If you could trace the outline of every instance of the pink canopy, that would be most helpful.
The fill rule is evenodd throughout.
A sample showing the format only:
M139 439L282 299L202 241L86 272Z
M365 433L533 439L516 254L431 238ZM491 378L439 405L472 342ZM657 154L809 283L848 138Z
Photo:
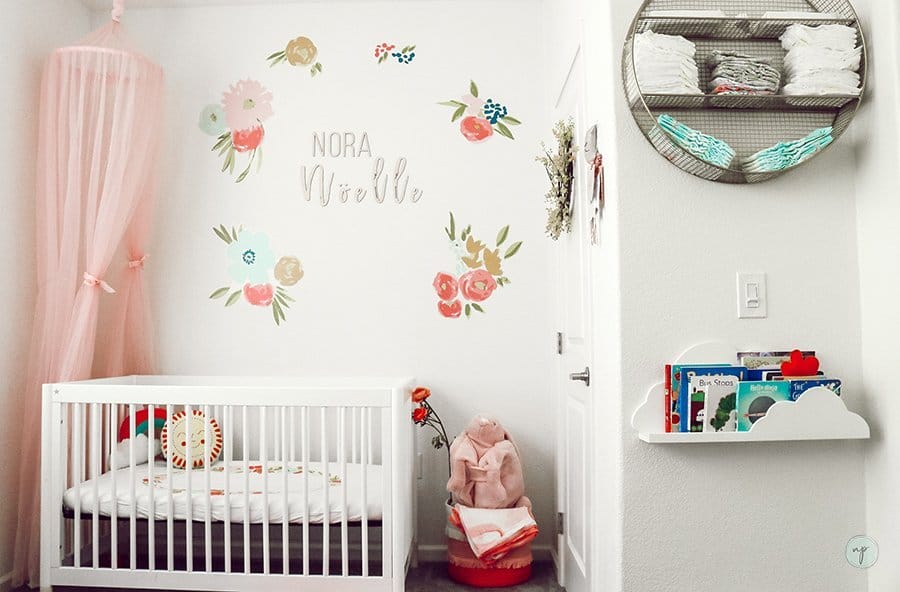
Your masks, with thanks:
M112 306L109 357L102 366L108 374L149 373L154 370L142 276L154 199L155 174L163 98L163 74L160 67L128 47L118 21L122 13L121 0L116 0L112 21L74 46L57 49L48 59L42 82L37 167L37 294L34 326L28 365L20 477L13 584L38 585L39 556L41 384L90 378L94 364L99 305ZM120 285L112 286L104 279L116 269L124 269ZM127 259L112 261L124 240Z

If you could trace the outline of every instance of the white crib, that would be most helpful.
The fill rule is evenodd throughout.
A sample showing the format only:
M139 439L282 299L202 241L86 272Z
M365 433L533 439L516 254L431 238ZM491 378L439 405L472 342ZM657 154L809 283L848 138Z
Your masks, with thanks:
M407 568L415 558L415 516L414 445L410 379L341 379L134 376L45 385L43 403L41 523L41 587L76 586L183 590L286 591L403 591ZM147 463L139 464L134 436L124 445L128 450L114 453L120 423L136 434L136 412L145 407L151 419L158 410L165 410L165 416L198 410L218 421L224 446L217 461L199 468L178 469L169 458L155 457L154 429L147 430ZM203 443L208 454L212 438L207 435ZM125 454L126 459L109 458L111 454Z

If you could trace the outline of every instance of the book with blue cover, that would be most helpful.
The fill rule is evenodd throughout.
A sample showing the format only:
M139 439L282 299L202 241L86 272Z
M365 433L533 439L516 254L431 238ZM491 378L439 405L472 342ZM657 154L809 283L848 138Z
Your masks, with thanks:
M680 375L678 399L680 422L680 432L691 432L693 427L694 431L703 431L702 415L699 411L704 410L705 402L705 396L694 392L694 401L691 400L691 378L698 376L708 376L719 375L736 377L739 381L745 379L747 368L742 366L722 365L683 365L678 367ZM692 409L697 411L692 414Z
M784 381L791 385L791 400L796 401L803 393L812 388L817 387L823 387L827 388L839 396L841 395L841 380L837 379L831 379L824 378L820 379L807 379L793 380L791 379Z
M785 401L791 401L791 385L789 381L746 381L738 383L737 396L737 426L739 432L749 431L755 422L765 416L771 406L778 402Z

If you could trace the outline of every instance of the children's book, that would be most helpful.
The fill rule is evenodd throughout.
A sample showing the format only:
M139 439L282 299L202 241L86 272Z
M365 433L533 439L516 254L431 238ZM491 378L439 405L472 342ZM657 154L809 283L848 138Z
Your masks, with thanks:
M703 396L696 399L703 402L702 419L693 414L691 419L697 419L697 425L692 422L690 431L717 432L732 432L737 431L736 411L736 394L739 381L736 376L721 375L695 376L691 379L691 390L697 392L702 392ZM692 413L693 411L693 398L692 394Z
M737 357L739 364L746 367L748 371L746 379L754 381L763 380L762 372L766 370L780 370L780 366L782 362L790 360L791 351L775 351L771 352L738 352ZM815 356L815 351L803 351L803 356Z
M786 381L791 386L791 400L796 401L804 393L808 390L815 387L823 387L827 388L839 396L841 395L841 380L824 378L818 379L815 378L811 379L790 379Z
M765 416L771 406L778 402L785 401L791 401L791 386L789 381L747 381L739 383L737 391L737 423L738 431L749 431L755 422Z
M697 430L696 417L704 407L703 399L699 395L695 396L696 401L691 401L690 386L690 380L695 376L704 376L721 375L732 376L740 380L744 380L747 368L741 366L721 365L685 365L677 366L680 376L678 396L680 423L680 432L691 432L693 423L696 431L702 431L702 420ZM696 410L691 421L691 410L693 406ZM673 381L673 397L675 391Z
M762 371L762 376L758 380L784 380L786 379L780 369L778 370L768 370ZM801 379L815 379L824 378L825 376L824 372L820 371L815 376L801 377L786 377L790 380Z
M672 425L672 366L668 364L665 366L664 385L664 395L665 399L664 406L665 413L664 428L666 433L673 432Z

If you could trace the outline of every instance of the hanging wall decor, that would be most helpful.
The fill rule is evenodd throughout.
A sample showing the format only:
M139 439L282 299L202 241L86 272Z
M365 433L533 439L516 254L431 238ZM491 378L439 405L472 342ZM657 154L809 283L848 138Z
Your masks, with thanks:
M208 298L215 300L224 298L224 307L230 307L242 299L252 306L271 308L273 319L277 326L286 320L285 312L295 300L288 294L288 289L294 286L305 276L300 260L294 256L286 256L276 257L270 246L269 238L265 233L248 231L241 226L228 228L221 225L213 228L215 235L227 244L228 274L230 283L213 291Z
M439 104L455 108L451 118L451 123L460 120L460 132L469 142L480 143L492 137L495 131L508 139L515 139L510 127L522 124L519 120L509 114L508 107L491 98L483 99L479 97L479 89L474 81L470 81L469 93L465 94L458 100L445 101Z
M288 42L285 49L273 53L266 58L271 67L287 62L290 66L309 68L310 75L314 77L323 71L323 65L315 59L318 57L318 49L311 39L304 36L300 36Z
M584 147L584 159L591 172L592 188L590 202L590 230L591 242L594 246L599 244L599 230L601 211L604 200L605 188L603 166L603 157L598 148L598 128L595 123L586 133Z
M858 111L867 85L867 48L862 26L850 0L644 0L630 28L623 51L622 74L628 105L638 127L659 154L680 169L707 180L737 184L755 183L773 179L818 155L845 132Z
M262 162L262 152L261 145L265 136L263 122L273 115L272 102L272 93L256 80L242 80L230 86L229 90L224 93L221 103L207 105L200 114L199 128L208 135L216 137L212 150L224 159L221 171L233 176L238 155L248 155L247 164L236 178L235 183L243 182L250 172L255 160L258 172Z
M552 131L558 145L556 154L551 154L543 142L541 146L544 154L536 157L536 161L541 163L544 167L551 184L550 188L545 195L548 205L548 220L545 228L548 236L554 240L558 240L562 234L570 232L573 209L572 204L572 195L574 184L574 165L576 150L574 143L574 123L571 119L567 122L559 120Z
M447 318L458 318L464 314L468 319L474 312L485 313L484 302L489 299L497 288L502 288L511 283L503 268L505 262L521 250L522 241L511 242L506 247L510 226L506 225L497 232L493 248L475 238L471 225L464 226L458 234L456 218L451 211L449 225L443 229L450 242L450 248L456 261L454 272L438 272L433 281L433 286L438 296L438 313Z
M375 46L374 55L379 65L390 58L401 64L410 64L414 59L416 55L415 50L417 45L407 45L400 49L395 51L397 45L384 42Z

